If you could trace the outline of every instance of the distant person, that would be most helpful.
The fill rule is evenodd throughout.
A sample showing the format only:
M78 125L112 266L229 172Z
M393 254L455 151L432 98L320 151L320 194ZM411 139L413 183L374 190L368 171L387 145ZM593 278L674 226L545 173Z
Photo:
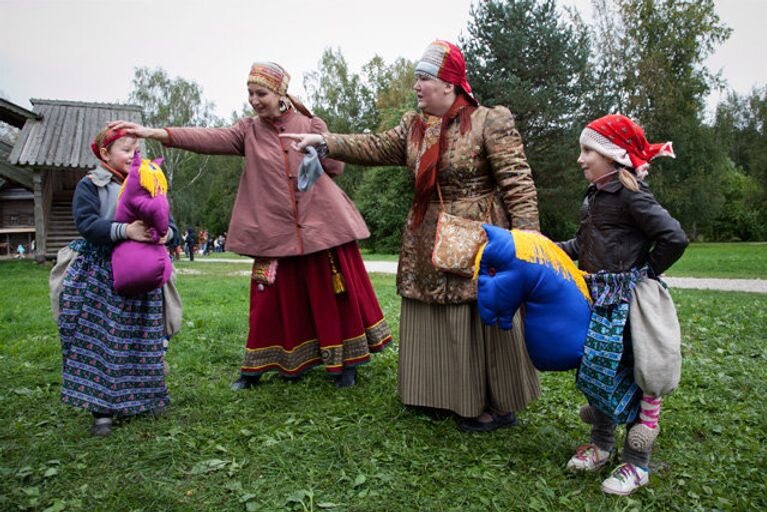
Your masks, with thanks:
M23 259L25 258L26 250L23 244L18 244L17 246L15 259Z
M207 257L208 251L207 247L208 241L208 232L205 230L200 230L198 237L198 241L200 254Z
M192 227L188 227L186 234L185 242L185 251L187 256L190 261L194 261L194 257L197 243L197 235L195 229Z
M98 133L91 148L100 162L100 166L90 172L77 184L72 203L74 222L82 238L74 241L61 251L51 276L53 310L58 313L58 326L62 344L63 378L61 397L64 403L89 411L93 415L92 436L105 436L110 434L115 419L145 413L163 413L170 403L163 372L165 327L158 319L164 315L163 288L127 298L117 294L114 287L111 257L114 245L124 239L153 244L153 236L141 220L128 223L115 222L114 217L122 185L128 174L135 153L138 149L138 140L123 130L108 129ZM177 229L171 220L169 233ZM167 235L155 243L165 244ZM56 278L62 275L63 285Z
M302 192L297 185L297 174L305 154L292 149L277 136L283 132L323 133L327 126L287 93L290 75L280 66L270 62L258 62L251 67L247 80L248 98L257 115L242 119L229 128L176 128L154 129L123 121L111 124L137 136L155 139L169 146L209 154L244 155L245 162L226 240L226 250L255 258L251 275L250 326L240 377L231 387L236 390L253 387L265 372L274 371L287 378L297 378L313 366L323 365L339 388L355 385L358 365L368 362L371 353L382 350L392 339L359 251L356 241L370 236L361 216L351 201L330 177L341 174L344 164L321 156L319 160L324 172L309 190Z
M174 261L180 261L179 250L179 246L181 242L180 238L177 234L174 236L170 236L166 244L167 249L170 256Z
M671 143L649 144L641 127L623 115L608 115L589 123L581 134L579 164L589 185L581 210L580 227L575 238L559 245L586 273L594 304L585 351L578 374L577 387L585 394L589 404L581 409L581 419L592 425L590 443L579 447L566 466L573 471L595 471L608 463L613 455L616 424L626 424L628 429L619 465L602 484L602 490L609 494L626 495L649 483L649 463L653 442L658 433L662 395L672 392L680 379L679 327L673 302L659 276L682 256L689 242L680 224L658 203L645 182L650 160L660 156L674 156Z

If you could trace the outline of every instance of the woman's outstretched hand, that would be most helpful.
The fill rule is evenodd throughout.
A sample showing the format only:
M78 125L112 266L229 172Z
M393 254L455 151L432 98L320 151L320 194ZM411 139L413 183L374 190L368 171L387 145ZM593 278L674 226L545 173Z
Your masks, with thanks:
M308 146L317 146L321 144L323 140L323 136L319 134L307 133L293 134L287 133L278 135L282 138L293 140L291 146L295 151L303 152L304 148Z
M107 128L115 130L124 130L129 135L139 138L147 138L157 140L161 142L166 143L170 141L167 131L163 129L159 129L149 128L136 123L122 120L118 120L108 123Z

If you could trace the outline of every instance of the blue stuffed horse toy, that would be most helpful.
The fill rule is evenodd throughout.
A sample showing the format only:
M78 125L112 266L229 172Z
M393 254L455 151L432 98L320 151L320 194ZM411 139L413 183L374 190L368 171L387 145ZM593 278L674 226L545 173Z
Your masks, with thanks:
M511 329L513 316L520 307L524 305L524 327L527 350L534 366L541 371L564 371L578 368L583 352L591 315L591 301L584 275L564 252L546 237L536 232L514 230L510 231L490 225L483 225L489 239L478 254L474 274L478 276L478 307L481 318L485 323Z

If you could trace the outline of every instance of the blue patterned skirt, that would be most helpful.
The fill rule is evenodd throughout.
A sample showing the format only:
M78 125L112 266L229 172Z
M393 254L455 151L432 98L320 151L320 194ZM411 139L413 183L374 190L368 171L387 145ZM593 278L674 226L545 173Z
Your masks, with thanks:
M158 289L142 295L128 298L118 295L113 288L111 260L111 248L99 247L83 240L76 240L69 247L80 253L68 268L59 302L61 310L58 325L62 344L63 366L62 402L94 412L125 416L163 408L170 404L163 372L163 343L164 331L162 290Z
M630 331L626 329L633 289L639 281L647 276L647 268L613 274L601 272L586 276L593 301L593 310L575 386L587 397L590 404L612 419L615 423L624 424L632 423L637 417L641 395L641 391L634 378L633 352L631 345Z

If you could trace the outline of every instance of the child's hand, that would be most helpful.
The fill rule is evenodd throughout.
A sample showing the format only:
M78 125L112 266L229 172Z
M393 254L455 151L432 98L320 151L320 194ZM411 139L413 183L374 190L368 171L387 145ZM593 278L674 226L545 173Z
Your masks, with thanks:
M142 220L137 220L132 222L127 226L126 231L126 235L128 239L140 242L152 242L153 240L150 232L145 225Z
M159 239L157 243L161 245L165 245L168 240L170 235L170 229L164 236Z

